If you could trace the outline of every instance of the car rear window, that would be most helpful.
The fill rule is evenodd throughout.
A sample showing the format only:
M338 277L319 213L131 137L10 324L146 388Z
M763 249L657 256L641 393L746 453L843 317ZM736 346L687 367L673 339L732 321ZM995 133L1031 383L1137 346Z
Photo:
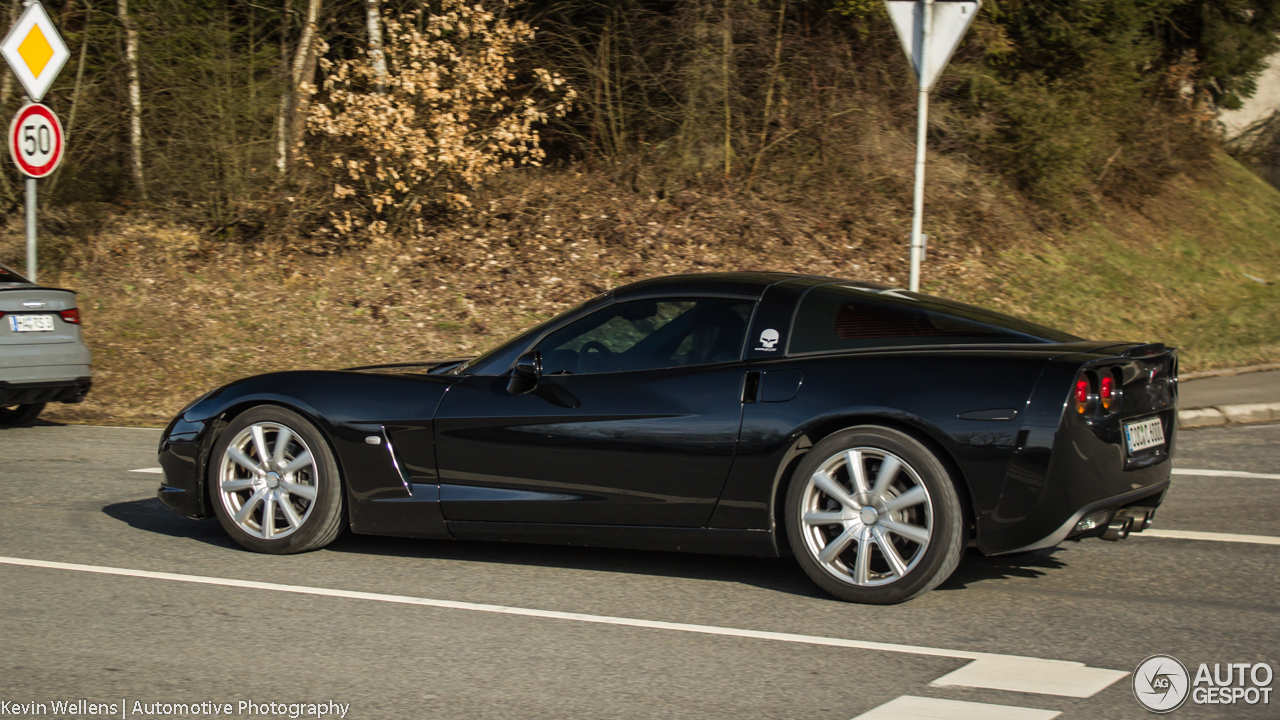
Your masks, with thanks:
M28 283L28 280L14 271L0 264L0 283Z
M813 289L802 299L796 318L788 350L789 354L798 354L878 347L1005 343L1052 343L1076 341L1080 338L1020 319L968 305L901 290L847 285L825 285Z

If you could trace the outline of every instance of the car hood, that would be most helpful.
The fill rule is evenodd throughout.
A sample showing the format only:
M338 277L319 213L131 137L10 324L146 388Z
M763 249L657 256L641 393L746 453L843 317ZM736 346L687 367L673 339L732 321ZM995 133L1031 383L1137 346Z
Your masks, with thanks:
M471 357L455 357L439 359L429 359L412 362L374 365L346 368L346 371L362 372L380 374L429 374L466 361L472 359Z

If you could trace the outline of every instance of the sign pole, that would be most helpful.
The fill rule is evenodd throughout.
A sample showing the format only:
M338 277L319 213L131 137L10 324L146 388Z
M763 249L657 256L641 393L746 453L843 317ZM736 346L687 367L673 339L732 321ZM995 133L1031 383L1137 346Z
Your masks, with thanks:
M52 19L38 0L26 0L24 10L0 42L0 52L27 93L27 105L20 109L10 125L8 141L11 157L25 177L27 274L29 280L35 282L37 270L37 178L48 176L59 165L63 152L63 131L55 114L47 107L39 104L70 56L69 51Z
M37 231L36 227L37 209L37 179L29 176L25 178L26 200L26 267L27 279L34 283L37 277Z
M909 288L910 292L918 292L920 271L923 249L922 225L923 217L926 150L929 99L929 87L927 75L928 59L934 0L924 0L921 10L923 16L919 52L918 75L918 120L913 212L910 242L910 265Z

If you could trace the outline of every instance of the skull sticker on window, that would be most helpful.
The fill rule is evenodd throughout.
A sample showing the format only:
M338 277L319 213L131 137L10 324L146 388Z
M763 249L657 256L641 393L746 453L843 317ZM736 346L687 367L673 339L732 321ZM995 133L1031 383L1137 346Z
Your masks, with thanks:
M774 350L780 338L779 333L776 329L769 328L763 331L760 337L760 350Z

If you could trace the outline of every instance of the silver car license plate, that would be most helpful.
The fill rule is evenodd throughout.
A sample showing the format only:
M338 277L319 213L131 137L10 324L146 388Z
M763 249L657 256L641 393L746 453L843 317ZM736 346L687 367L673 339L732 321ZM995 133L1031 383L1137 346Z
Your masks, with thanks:
M1124 431L1129 451L1131 453L1163 445L1165 441L1162 423L1159 417L1155 417L1144 420L1125 424Z
M11 329L15 332L50 332L54 330L54 325L52 316L48 315L9 315Z

